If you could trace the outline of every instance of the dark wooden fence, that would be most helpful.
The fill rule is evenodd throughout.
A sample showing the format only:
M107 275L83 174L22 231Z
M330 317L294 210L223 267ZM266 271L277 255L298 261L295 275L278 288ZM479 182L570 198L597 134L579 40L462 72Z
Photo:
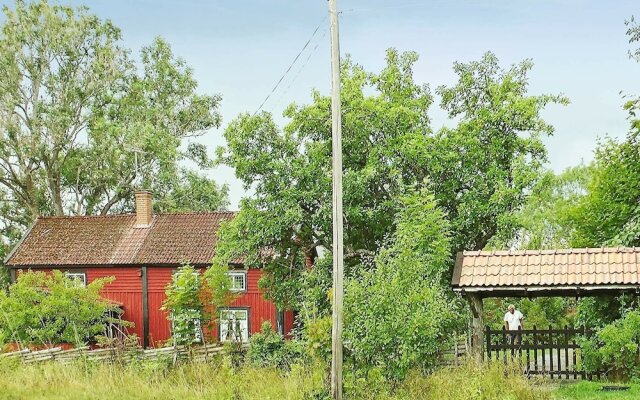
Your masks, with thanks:
M579 336L590 336L593 332L589 330L579 329L572 329L565 326L564 329L554 329L550 325L549 329L539 329L534 325L532 329L521 329L515 334L511 331L486 328L486 356L488 360L493 361L500 360L504 362L515 360L521 365L526 375L542 375L550 378L563 379L601 379L601 373L587 373L581 368L582 360L582 354L579 343Z

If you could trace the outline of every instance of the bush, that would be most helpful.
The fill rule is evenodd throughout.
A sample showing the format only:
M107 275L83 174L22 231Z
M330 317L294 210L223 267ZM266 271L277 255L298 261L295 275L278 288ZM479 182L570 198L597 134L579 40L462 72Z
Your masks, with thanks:
M592 338L584 339L581 344L584 359L583 364L584 369L589 372L606 371L609 379L625 381L635 377L640 377L640 358L639 354L640 334L640 311L630 311L622 318L599 329Z
M270 322L266 321L262 324L260 333L255 334L251 337L250 346L248 352L248 359L251 364L258 367L274 367L284 371L290 371L293 364L304 362L304 344L295 340L285 340L282 335L278 334L273 330Z
M440 351L451 345L457 325L461 321L458 305L445 289L445 276L448 269L450 245L447 222L430 194L420 191L403 198L401 210L397 218L397 229L393 240L376 258L375 269L363 273L360 279L352 279L348 282L345 300L345 342L357 368L365 370L380 368L386 378L397 382L403 380L410 369L419 368L426 370L433 368Z
M112 315L120 313L120 309L99 295L105 284L111 282L114 278L98 279L84 286L70 280L60 271L50 273L26 271L20 274L17 282L11 285L8 292L0 291L0 336L5 340L17 341L26 344L47 345L66 343L81 345L94 340L96 336L104 334L108 323L114 322ZM120 320L121 324L132 325Z

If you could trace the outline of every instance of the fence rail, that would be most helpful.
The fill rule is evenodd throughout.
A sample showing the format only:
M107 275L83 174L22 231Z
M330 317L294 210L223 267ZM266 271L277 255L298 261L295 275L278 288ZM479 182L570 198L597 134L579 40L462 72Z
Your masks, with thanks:
M135 359L148 359L171 358L175 361L184 358L188 358L193 361L199 362L203 362L223 352L223 347L218 344L213 344L209 345L189 347L182 346L151 349L144 350L140 348L123 349L119 348L90 349L87 347L76 348L68 350L64 350L60 347L56 347L44 350L32 351L25 349L8 353L0 354L0 358L20 359L26 363L35 363L47 361L55 361L63 363L69 362L80 359L96 361L122 361L126 362Z
M542 375L550 378L561 379L600 379L604 372L587 373L582 367L583 357L579 342L581 336L590 337L594 331L583 329L574 329L566 327L562 329L554 328L550 326L549 329L538 329L534 324L533 329L521 329L517 331L497 330L486 327L486 356L489 361L501 361L517 360L523 368L526 375Z

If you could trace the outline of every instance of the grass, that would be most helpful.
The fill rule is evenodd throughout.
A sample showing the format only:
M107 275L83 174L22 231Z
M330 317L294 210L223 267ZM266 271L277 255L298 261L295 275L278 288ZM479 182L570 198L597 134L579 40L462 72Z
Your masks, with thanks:
M623 400L640 399L640 386L636 384L631 384L631 389L627 391L621 391L605 392L601 390L603 385L610 385L606 383L590 382L584 381L574 384L564 385L555 391L553 399L556 400L603 400L610 399Z
M113 364L90 364L80 363L64 365L49 363L37 365L11 365L4 363L0 368L0 399L42 399L51 400L98 399L154 399L158 400L171 399L225 399L301 399L303 393L311 392L316 388L321 387L322 376L313 370L308 371L298 367L285 377L273 369L246 368L237 372L223 364L198 363L171 368L165 363L146 363L124 367Z
M206 364L190 364L173 367L167 362L147 361L125 366L115 364L78 362L71 364L45 363L36 365L0 360L0 400L39 399L43 400L128 399L134 400L145 399L210 399L214 400L275 399L324 400L327 393L323 388L323 373L321 368L294 366L291 372L285 374L275 369L246 366L237 370L230 368L228 359ZM472 399L487 400L569 400L640 399L640 386L634 384L631 391L606 393L599 391L602 384L587 382L551 388L547 382L527 379L516 369L506 370L498 364L480 367L469 364L452 369L443 369L426 376L417 372L411 374L407 380L395 387L385 380L380 371L370 371L367 378L357 378L350 372L345 373L345 399L369 400L380 399L398 400L421 399L462 400Z

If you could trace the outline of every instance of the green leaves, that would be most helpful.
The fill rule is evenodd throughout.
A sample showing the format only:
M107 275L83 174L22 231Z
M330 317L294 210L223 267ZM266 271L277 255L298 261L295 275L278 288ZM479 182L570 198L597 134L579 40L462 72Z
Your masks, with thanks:
M458 82L451 87L441 86L436 91L442 98L441 107L449 112L450 118L459 118L460 122L455 129L443 128L435 136L428 161L431 187L451 221L454 234L453 251L483 249L496 233L513 230L513 212L524 204L528 193L536 182L542 164L546 159L546 150L541 140L542 136L552 134L554 128L543 120L540 113L549 103L568 104L568 99L561 95L529 95L527 74L533 65L528 59L505 70L499 66L497 57L491 53L486 53L481 60L466 64L454 63L454 70L458 76Z
M453 338L452 333L460 322L461 305L447 295L447 283L443 278L447 276L450 246L448 232L448 225L441 210L437 208L433 196L424 190L403 196L401 210L396 218L397 232L376 259L376 268L348 281L345 302L345 339L356 366L366 369L377 367L381 368L386 377L395 381L404 379L409 370L417 367L427 370L434 367L439 351L447 347Z
M5 340L17 341L23 344L49 345L64 343L70 343L80 346L92 340L98 335L104 334L108 323L113 321L110 313L118 314L122 312L118 307L100 296L101 289L114 279L96 279L85 287L69 280L60 270L50 273L26 271L21 273L17 282L11 285L8 292L0 291L0 333ZM132 325L124 322L125 326Z
M174 55L168 43L158 38L140 51L140 60L135 60L121 42L121 33L111 22L101 20L84 7L76 8L49 4L46 0L33 2L17 1L14 8L4 7L5 18L1 27L0 48L0 193L3 201L2 225L23 230L38 215L64 215L105 214L112 211L129 211L132 207L132 191L140 186L153 191L157 199L168 198L163 210L183 210L192 206L209 210L225 206L227 201L226 187L218 188L213 181L180 168L180 163L185 160L195 161L201 168L211 167L211 161L203 144L190 143L183 152L184 139L198 136L207 130L220 125L219 95L198 94L196 80L186 62ZM204 184L196 202L183 200L183 192L194 182Z
M615 381L619 380L626 381L633 377L637 377L640 372L638 368L640 360L638 353L638 343L640 343L640 312L632 311L627 313L620 319L599 329L593 338L585 338L581 344L584 354L584 366L587 371L591 372L604 370L608 373L607 377Z

